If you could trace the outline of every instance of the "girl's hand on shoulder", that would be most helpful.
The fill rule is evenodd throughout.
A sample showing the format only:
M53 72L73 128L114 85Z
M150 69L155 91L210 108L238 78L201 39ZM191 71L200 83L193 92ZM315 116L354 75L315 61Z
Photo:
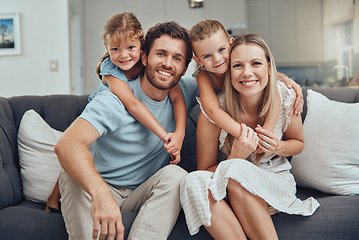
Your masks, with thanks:
M299 84L295 83L294 82L293 87L294 91L296 95L296 97L293 106L294 111L292 112L296 115L300 115L303 111L304 100L303 96L302 89Z
M254 130L242 123L241 125L242 129L239 138L235 138L234 142L233 143L230 155L227 159L236 158L246 159L251 153L255 151L258 145L259 139L256 132Z
M263 128L259 125L256 126L255 130L259 138L258 150L261 150L262 152L269 153L276 153L279 147L280 140L278 138L275 134Z
M302 113L303 109L304 101L302 89L299 84L284 74L278 72L277 75L278 80L282 81L287 87L289 89L293 89L296 95L296 98L293 107L294 111L292 112L296 115L298 115Z

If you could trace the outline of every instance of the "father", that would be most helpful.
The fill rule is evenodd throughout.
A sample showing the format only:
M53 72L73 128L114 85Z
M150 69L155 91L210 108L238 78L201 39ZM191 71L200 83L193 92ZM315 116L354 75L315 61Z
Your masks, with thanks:
M176 221L180 209L179 186L182 179L186 176L187 172L176 165L169 165L169 154L164 150L162 141L130 115L117 97L111 91L107 90L100 93L88 104L83 112L65 132L56 146L55 151L64 170L60 175L59 182L61 195L62 211L70 239L90 239L95 238L106 239L123 239L124 230L120 211L139 211L130 231L128 239L167 239ZM166 131L171 132L175 131L175 121L172 106L168 96L169 89L178 83L184 73L192 57L192 49L187 30L173 22L169 22L156 25L148 31L143 45L142 62L145 67L144 75L133 81L128 82L136 97L146 105ZM199 93L195 82L192 78L184 79L179 82L189 110L195 103L195 96Z

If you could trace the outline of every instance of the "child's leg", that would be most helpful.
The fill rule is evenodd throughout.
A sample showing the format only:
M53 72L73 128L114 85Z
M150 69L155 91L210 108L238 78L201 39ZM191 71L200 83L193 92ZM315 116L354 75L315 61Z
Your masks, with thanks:
M58 183L58 179L57 181L52 192L48 198L48 199L45 210L46 211L50 212L49 207L50 207L58 209L61 207L59 207L60 203L60 192Z
M220 128L214 124L209 121L207 117L204 116L202 112L199 115L197 125L197 169L200 170L204 170L209 168L217 163L218 143L218 139L220 132Z

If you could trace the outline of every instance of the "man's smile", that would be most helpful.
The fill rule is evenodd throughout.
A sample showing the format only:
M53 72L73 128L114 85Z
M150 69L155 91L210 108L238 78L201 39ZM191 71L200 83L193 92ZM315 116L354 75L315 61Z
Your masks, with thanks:
M173 74L169 72L161 70L158 70L157 72L162 75L168 77L172 76Z

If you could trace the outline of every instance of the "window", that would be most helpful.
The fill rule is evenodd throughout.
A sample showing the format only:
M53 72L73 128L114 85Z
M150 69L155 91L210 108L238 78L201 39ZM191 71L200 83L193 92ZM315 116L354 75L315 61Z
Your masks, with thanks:
M349 20L340 25L341 31L340 29L341 35L341 43L342 61L344 65L348 66L349 70L349 77L353 77L353 68L354 48L354 37L353 20Z

